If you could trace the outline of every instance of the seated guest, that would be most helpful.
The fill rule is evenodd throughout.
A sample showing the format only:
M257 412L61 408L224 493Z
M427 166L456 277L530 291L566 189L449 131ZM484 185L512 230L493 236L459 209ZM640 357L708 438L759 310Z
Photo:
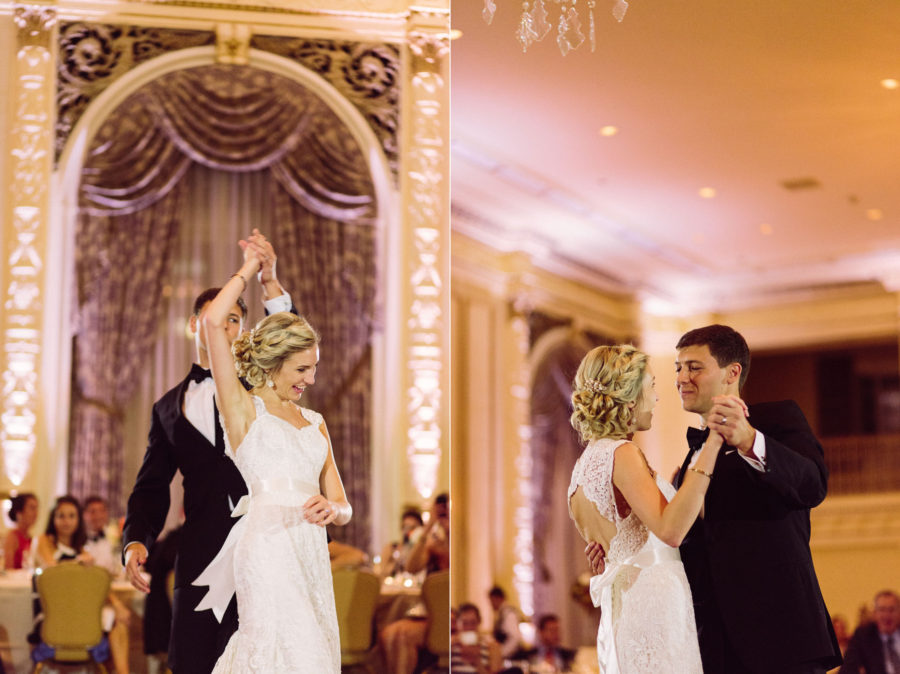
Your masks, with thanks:
M380 567L378 572L382 577L393 576L406 570L406 561L413 547L420 537L423 531L423 521L419 510L411 507L404 510L401 519L401 540L388 543L382 551Z
M840 674L900 674L900 597L895 591L883 590L876 595L874 601L873 622L862 625L854 632L846 651L843 664L839 670Z
M106 536L106 528L109 523L109 513L107 503L102 497L94 495L85 499L83 511L87 538L84 548L93 557L95 565L105 568L113 575L117 574L120 569L111 542Z
M448 569L450 565L450 551L449 498L447 493L436 495L428 523L412 548L406 562L406 572L417 573L425 568L427 573Z
M329 540L328 545L331 566L332 570L340 568L358 568L368 565L368 555L362 550L353 546L333 540Z
M413 674L419 657L419 650L424 646L427 629L427 622L424 617L424 611L411 609L407 617L385 626L380 636L380 644L388 670L392 674ZM450 528L448 495L440 494L435 498L428 523L418 541L414 546L407 561L407 572L416 573L424 569L429 573L449 569L450 559Z
M516 660L527 660L533 669L538 666L543 665L547 671L560 672L570 672L577 652L560 646L560 624L558 616L551 614L547 614L540 617L537 624L537 644L535 648L521 651L512 658Z
M35 566L39 568L47 568L58 564L75 562L87 565L94 565L94 559L84 548L87 538L81 505L74 497L67 495L58 498L50 514L45 532L39 536L35 558ZM128 674L128 640L127 621L130 613L110 591L109 604L103 608L102 620L104 629L108 634L112 658L117 674ZM39 640L39 622L33 636Z
M499 646L490 635L480 631L481 619L480 611L476 605L469 603L461 605L458 610L457 625L457 631L451 638L451 660L450 667L452 672L484 674L492 674L500 671L502 659Z
M507 602L505 592L500 586L494 586L489 593L489 598L494 615L494 625L493 634L495 641L499 644L501 655L504 659L508 659L522 647L522 637L519 629L520 615L518 610L511 604Z
M15 523L15 527L7 532L4 542L4 566L6 570L22 569L25 562L31 560L31 552L32 538L29 530L36 522L38 515L38 499L33 493L21 493L11 498L11 506L9 512L10 519Z

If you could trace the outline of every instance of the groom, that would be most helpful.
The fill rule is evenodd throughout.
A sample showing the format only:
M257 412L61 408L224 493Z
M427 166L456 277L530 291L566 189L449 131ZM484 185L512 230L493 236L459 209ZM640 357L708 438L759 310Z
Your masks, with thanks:
M725 438L705 497L704 516L695 523L680 548L693 596L703 665L705 674L819 674L841 663L840 652L816 576L809 547L811 509L825 499L828 477L822 450L799 407L791 400L750 405L748 417L735 401L721 396L738 396L749 372L750 354L745 338L728 326L712 325L686 332L677 343L676 382L684 410L701 415L703 429L715 428ZM689 451L675 481L678 487L708 431L688 430Z
M177 469L183 473L185 518L175 564L175 584L168 666L176 674L209 674L237 626L236 602L233 598L220 624L210 611L194 611L208 589L190 585L218 552L236 519L231 519L231 509L248 490L235 464L224 453L223 435L213 397L214 385L209 372L209 358L204 331L200 329L202 314L220 289L211 287L196 298L190 323L195 339L197 360L187 377L156 402L153 410L147 450L128 504L123 536L126 575L137 589L149 593L149 586L139 572L162 528L170 505L169 485ZM278 283L275 272L275 252L258 230L246 242L257 249L264 263L258 276L264 289L266 313L293 310L290 297ZM232 309L226 329L231 342L241 333L248 308L240 298Z

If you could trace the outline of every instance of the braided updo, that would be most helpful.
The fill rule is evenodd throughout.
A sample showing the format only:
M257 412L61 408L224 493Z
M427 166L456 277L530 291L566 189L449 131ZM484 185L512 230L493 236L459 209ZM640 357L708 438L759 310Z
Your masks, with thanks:
M319 344L319 336L305 319L290 312L278 312L270 315L261 320L254 329L241 335L232 343L232 351L238 375L254 388L264 385L267 371L273 374L278 372L286 359L297 352L311 349Z
M624 438L631 432L630 428L633 417L633 406L628 403L639 403L648 361L648 356L631 345L597 346L583 358L575 377L572 396L573 412L569 420L584 442L601 437Z

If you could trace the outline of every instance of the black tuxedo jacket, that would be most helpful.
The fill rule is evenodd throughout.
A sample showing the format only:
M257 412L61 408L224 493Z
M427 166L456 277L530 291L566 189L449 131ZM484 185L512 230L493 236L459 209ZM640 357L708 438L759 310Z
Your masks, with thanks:
M809 548L810 510L825 498L828 476L822 447L815 438L800 408L791 400L750 406L750 424L765 437L766 449L765 472L756 471L733 447L724 446L719 454L705 499L705 516L694 524L680 548L693 597L705 673L726 674L721 664L727 641L749 670L763 674L778 672L802 663L817 664L827 669L841 664L840 652L817 580ZM690 449L675 481L680 486L694 450Z
M233 461L225 455L221 429L216 412L217 442L215 446L187 420L183 412L183 400L190 380L188 376L154 404L147 449L132 492L129 498L123 536L123 543L141 542L150 550L163 527L170 503L169 486L177 468L184 474L185 522L181 531L175 566L175 599L173 608L172 637L169 644L169 666L178 674L209 672L238 624L234 600L220 625L210 611L196 612L194 609L208 589L190 585L215 556L237 519L231 517L232 506L248 491L245 482Z
M848 645L844 658L844 663L838 674L886 674L886 666L882 641L876 623L871 623L859 627L854 633Z

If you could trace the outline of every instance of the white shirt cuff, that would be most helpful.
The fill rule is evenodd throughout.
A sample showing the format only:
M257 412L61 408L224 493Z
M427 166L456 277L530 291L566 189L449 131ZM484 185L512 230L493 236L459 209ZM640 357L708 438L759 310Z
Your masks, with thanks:
M264 307L269 314L290 311L292 305L291 296L287 293L278 296L264 301Z
M739 452L742 458L746 461L756 470L760 472L765 472L766 447L765 442L765 435L758 431L755 431L755 436L752 451L752 456Z

